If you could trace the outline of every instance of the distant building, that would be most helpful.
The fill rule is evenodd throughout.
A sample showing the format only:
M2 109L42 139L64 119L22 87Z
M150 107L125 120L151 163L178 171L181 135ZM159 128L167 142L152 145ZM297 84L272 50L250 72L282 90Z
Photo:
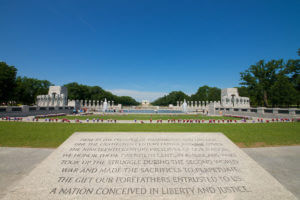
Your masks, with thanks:
M149 106L150 104L149 100L142 100L142 106Z

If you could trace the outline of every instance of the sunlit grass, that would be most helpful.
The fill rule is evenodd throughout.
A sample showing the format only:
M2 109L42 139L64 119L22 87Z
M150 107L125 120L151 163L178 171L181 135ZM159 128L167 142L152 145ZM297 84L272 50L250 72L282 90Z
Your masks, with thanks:
M234 142L240 145L241 143L246 146L257 146L258 143L261 146L286 145L292 145L296 144L300 145L300 123L268 123L246 124L155 124L98 124L50 123L37 123L15 122L0 122L0 146L29 147L45 147L50 148L58 146L66 140L72 133L81 131L102 132L118 132L122 131L135 132L221 132Z

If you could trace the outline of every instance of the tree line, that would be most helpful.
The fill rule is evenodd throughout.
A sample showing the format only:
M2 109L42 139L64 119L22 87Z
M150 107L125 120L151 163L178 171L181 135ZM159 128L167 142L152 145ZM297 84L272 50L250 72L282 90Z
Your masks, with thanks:
M54 84L47 80L40 80L32 78L17 76L17 68L8 65L4 62L0 62L0 101L1 105L13 105L17 104L30 105L34 104L38 95L43 95L48 94L49 87ZM115 95L110 92L106 91L98 86L90 86L79 84L74 82L63 85L68 88L68 98L72 100L102 100L106 99L112 101L116 104L129 105L137 105L139 104L136 100L131 97L127 96L119 96Z
M240 96L249 97L251 106L282 107L293 106L299 106L300 102L300 77L299 73L300 63L299 59L285 61L280 59L267 61L261 60L244 71L240 73L241 77L240 87L237 86ZM17 76L17 69L13 66L9 66L4 62L0 62L0 104L14 103L30 105L34 104L37 95L47 94L50 85L54 85L49 81ZM127 96L118 96L111 93L98 86L92 86L84 85L73 82L63 85L68 88L68 95L69 99L78 100L102 100L105 98L112 101L116 104L129 105L137 105L140 103L131 97ZM166 95L153 101L151 105L167 106L170 104L176 105L177 101L182 101L185 99L188 101L220 101L221 97L221 89L216 87L210 87L206 85L199 87L195 94L188 95L181 91L173 91Z
M152 102L152 105L168 106L170 104L176 105L177 103L177 101L183 101L184 99L187 101L219 101L221 97L221 89L216 87L210 87L206 85L199 87L199 88L195 94L193 94L190 96L181 91L174 91L160 98L159 98Z
M240 73L241 77L240 87L237 87L240 96L249 97L250 99L251 106L280 107L299 106L300 102L300 77L299 73L300 63L300 59L284 61L280 59L278 60L271 60L267 62L261 60L255 64L250 66L248 69ZM170 104L176 105L177 101L182 101L185 99L188 101L220 101L221 97L221 89L216 87L211 87L204 85L198 89L196 93L191 95L190 96L181 91L174 91L156 100L151 104L156 105L168 106Z
M110 92L105 90L98 86L90 86L79 84L77 82L74 82L63 85L68 88L68 98L74 100L98 100L100 101L105 99L106 98L107 100L114 101L114 104L121 104L126 106L133 105L138 105L140 104L136 100L129 96L119 96L115 95Z

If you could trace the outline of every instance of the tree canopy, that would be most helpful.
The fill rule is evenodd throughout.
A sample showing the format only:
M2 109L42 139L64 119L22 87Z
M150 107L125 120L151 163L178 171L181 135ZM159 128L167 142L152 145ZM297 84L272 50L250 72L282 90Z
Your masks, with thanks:
M52 85L51 82L50 82L46 80L40 80L32 78L22 77L17 77L16 81L16 85L14 99L17 102L26 105L34 104L36 100L37 95L47 94L48 92L49 86Z
M263 60L261 60L254 65L252 65L245 71L241 73L241 78L242 82L240 84L244 86L243 90L249 94L252 105L263 106L282 106L299 105L300 79L299 74L300 60L289 60L286 62L281 59L279 60L273 60L266 62Z
M8 103L8 102L13 100L14 96L14 89L16 85L16 78L17 70L14 66L10 66L8 65L4 62L0 62L0 102L3 103Z
M299 106L300 102L300 59L292 60L292 59L285 61L280 59L267 61L261 60L244 71L240 73L241 77L241 87L237 87L240 95L241 96L249 97L252 106L270 106L274 107L295 105ZM17 77L17 69L13 66L9 66L4 62L0 62L0 103L5 103L14 102L31 105L35 102L37 95L47 94L49 87L52 83L46 80L39 80L34 78L22 77ZM64 85L68 88L68 95L69 99L78 100L101 100L105 99L112 101L116 104L129 105L138 105L139 103L131 97L127 96L118 96L97 86L91 86L79 84L75 81ZM182 101L185 99L188 101L219 101L221 97L221 89L216 87L210 87L205 85L198 88L197 92L190 96L181 91L173 91L166 95L152 102L153 105L167 106L170 104L176 105L178 101Z
M17 73L17 69L15 67L7 65L5 62L0 62L0 103L17 102L15 103L30 105L34 104L38 95L47 94L50 86L54 84L47 80L41 80L33 78L23 77L16 77ZM74 100L102 100L106 99L112 101L116 104L129 105L137 105L139 104L136 100L131 97L127 96L119 96L115 95L110 92L105 90L98 86L89 86L80 84L73 82L65 85L68 89L68 98Z
M170 104L176 105L177 103L177 101L182 101L185 99L188 101L219 101L221 97L221 89L216 87L210 87L206 85L199 87L199 88L195 94L193 94L190 96L186 94L181 91L175 91L171 92L163 97L159 98L153 102L152 101L152 105L156 105L167 106Z
M221 97L221 89L216 87L210 87L206 85L199 87L199 88L195 94L192 94L190 99L193 101L220 101Z
M136 100L131 97L127 96L119 96L115 95L110 92L105 90L98 86L90 86L79 84L77 82L74 82L63 85L68 88L68 95L69 99L76 100L103 100L106 98L107 100L114 101L114 104L121 104L126 106L129 105L137 105L139 104Z
M177 101L183 101L185 99L187 100L191 98L188 95L181 91L174 91L170 93L169 94L164 96L160 98L159 98L153 102L152 101L152 105L168 106L170 104L176 105Z

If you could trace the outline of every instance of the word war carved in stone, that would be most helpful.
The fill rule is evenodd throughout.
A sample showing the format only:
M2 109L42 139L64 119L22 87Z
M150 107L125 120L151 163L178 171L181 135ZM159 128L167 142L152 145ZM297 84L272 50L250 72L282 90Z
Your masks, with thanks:
M168 199L172 200L183 199L268 199L297 199L254 161L250 158L221 133L134 133L130 132L118 133L111 133L101 132L95 133L83 132L75 133L26 177L3 199L8 200L12 199L17 200L25 199L32 200L38 200L93 199L113 200L117 199L146 200Z

